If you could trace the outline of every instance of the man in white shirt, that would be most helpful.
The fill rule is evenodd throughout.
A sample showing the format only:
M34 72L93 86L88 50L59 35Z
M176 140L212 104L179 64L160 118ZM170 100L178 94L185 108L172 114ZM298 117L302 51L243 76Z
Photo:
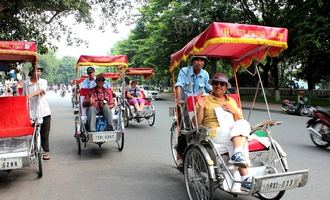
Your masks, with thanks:
M34 120L38 120L38 118L42 118L42 122L40 131L41 137L41 145L43 149L44 153L43 158L45 160L50 160L49 151L49 134L51 122L51 111L48 103L46 99L47 80L41 78L41 76L43 69L41 66L34 67L29 73L30 78L24 82L23 90L23 94L29 98L30 118Z

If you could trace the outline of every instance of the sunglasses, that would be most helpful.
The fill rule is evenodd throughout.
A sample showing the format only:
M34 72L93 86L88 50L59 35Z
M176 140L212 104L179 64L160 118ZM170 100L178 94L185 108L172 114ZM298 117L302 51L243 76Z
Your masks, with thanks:
M100 78L96 79L96 81L105 81L105 79L103 78Z
M88 76L89 75L95 72L87 72Z
M214 81L213 80L212 85L216 85L225 86L228 84L226 82L218 81Z

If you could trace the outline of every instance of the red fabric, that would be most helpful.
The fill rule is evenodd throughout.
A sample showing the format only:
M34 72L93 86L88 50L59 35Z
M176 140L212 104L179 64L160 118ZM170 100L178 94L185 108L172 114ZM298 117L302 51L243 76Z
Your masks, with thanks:
M193 39L179 51L171 55L171 72L191 55L203 55L211 57L222 58L231 60L232 63L235 68L240 65L247 68L251 63L253 59L259 60L263 59L266 54L273 57L278 55L287 48L288 30L284 28L280 28L261 26L241 24L224 23L218 22L213 22L207 29Z
M150 78L154 73L154 69L152 68L128 68L125 74L128 76L144 76L145 79Z
M116 80L120 78L121 76L122 75L118 72L105 72L107 73L102 73L102 75L106 78L111 78L112 80Z
M89 92L89 88L81 88L80 91L80 96L86 96Z
M197 101L197 96L188 96L186 102L187 100L187 104L188 112L192 112L194 111L194 107Z
M257 151L266 150L267 148L257 140L254 139L254 140L249 141L248 144L249 152Z
M27 104L27 97L25 96L14 96L12 97L0 97L0 138L13 137L21 136L32 135L34 131L34 129L31 125L28 109Z
M10 41L0 41L0 60L17 61L26 61L35 62L36 60L37 52L36 54L37 47L35 42L30 42Z
M122 55L104 56L95 56L85 55L81 55L78 60L77 65L78 66L108 66L112 65L121 66L128 66L128 58L126 55Z
M238 94L228 94L228 96L235 100L238 107L239 108L241 108L240 98L239 98Z

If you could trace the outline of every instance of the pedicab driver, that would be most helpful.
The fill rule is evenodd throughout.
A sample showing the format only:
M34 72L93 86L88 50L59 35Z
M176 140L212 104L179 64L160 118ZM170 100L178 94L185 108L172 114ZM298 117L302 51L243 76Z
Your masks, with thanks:
M96 87L90 89L84 100L83 105L85 107L87 107L87 114L89 131L94 132L96 131L96 115L99 114L103 114L107 122L107 129L110 131L114 130L113 127L112 113L111 108L113 108L115 104L114 103L113 95L111 91L107 90L104 86L105 78L103 74L99 74L96 78Z
M95 74L95 69L92 67L88 67L87 70L88 79L87 77L81 84L81 88L90 88L88 89L94 88L97 84L94 78ZM105 79L104 83L104 87L106 88L110 88L111 86Z
M229 88L230 84L226 75L222 73L217 73L212 77L211 82L213 89L210 95L202 98L198 98L196 105L196 115L193 120L193 124L197 121L198 125L202 125L206 127L211 128L210 133L211 138L215 144L219 144L217 148L220 154L228 152L230 157L229 163L238 166L242 181L244 181L241 186L241 190L250 191L252 186L252 179L249 175L248 166L249 168L249 152L247 143L247 139L251 130L250 125L243 117L241 110L238 107L235 100L226 95L227 88ZM233 116L232 121L228 121L226 118L218 119L228 114Z
M46 99L47 80L41 78L41 76L43 69L41 66L34 66L32 70L27 74L31 77L28 80L24 81L23 92L24 95L28 96L30 102L29 103L30 115L31 119L37 119L38 117L42 117L42 123L40 129L41 141L41 145L44 152L43 157L44 160L50 160L49 149L49 135L51 123L51 111L48 103Z
M187 128L191 128L188 111L186 106L185 101L188 95L196 95L205 93L210 91L213 89L209 83L209 75L207 71L202 68L207 64L208 60L206 56L199 56L195 55L197 56L192 56L190 62L191 66L181 68L175 85L176 99L178 103L182 105L183 109L184 116L184 122ZM183 166L182 156L187 145L186 139L185 135L179 134L178 138L177 155L177 163L179 167ZM181 116L179 116L179 123L181 120Z

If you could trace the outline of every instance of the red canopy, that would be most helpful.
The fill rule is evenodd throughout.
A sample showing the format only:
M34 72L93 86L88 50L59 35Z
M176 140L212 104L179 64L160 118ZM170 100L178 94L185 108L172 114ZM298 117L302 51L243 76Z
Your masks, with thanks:
M126 55L122 55L104 56L95 56L85 55L81 55L78 60L77 62L77 66L99 66L104 67L115 66L124 67L125 70L128 66L128 58Z
M121 74L120 73L112 72L105 72L107 73L102 73L105 78L111 78L112 80L116 80L120 78L121 76Z
M179 51L171 55L171 65L170 67L171 71L180 65L181 62L186 60L190 55L203 55L217 58L230 59L234 67L237 68L238 66L247 67L252 63L252 60L261 60L267 55L273 57L278 56L281 52L287 48L288 29L283 28L279 28L260 26L253 25L235 24L229 23L213 22L206 30L193 39Z
M144 78L150 78L154 73L154 69L152 68L128 68L125 74L128 76L132 76L137 75L144 76Z
M24 61L35 62L37 58L37 47L35 42L29 42L9 41L0 41L0 60L3 61Z

